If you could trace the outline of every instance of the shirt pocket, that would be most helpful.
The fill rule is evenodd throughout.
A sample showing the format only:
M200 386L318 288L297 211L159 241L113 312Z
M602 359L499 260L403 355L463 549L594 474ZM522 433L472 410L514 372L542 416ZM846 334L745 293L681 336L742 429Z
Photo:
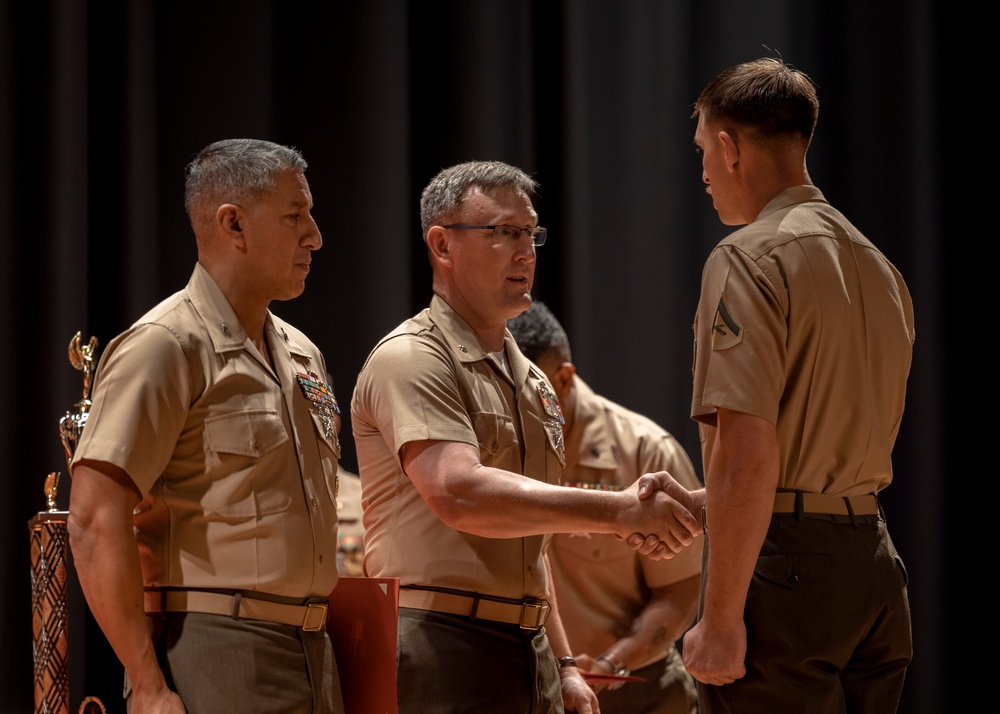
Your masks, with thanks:
M508 415L489 412L472 412L470 415L481 453L481 463L485 466L502 468L519 472L517 468L511 468L520 461L517 437L512 418ZM511 461L512 454L518 457Z
M213 416L205 419L205 432L208 451L208 470L211 480L208 503L215 512L224 516L241 518L267 515L288 510L291 505L291 491L287 478L290 470L286 450L279 448L289 442L289 437L278 411L269 409L257 409Z

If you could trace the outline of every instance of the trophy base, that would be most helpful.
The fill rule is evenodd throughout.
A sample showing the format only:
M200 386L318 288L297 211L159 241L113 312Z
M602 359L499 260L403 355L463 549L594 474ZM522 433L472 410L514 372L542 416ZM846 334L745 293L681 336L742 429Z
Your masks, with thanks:
M68 519L68 511L40 511L28 522L29 530L39 530L44 523L65 523Z

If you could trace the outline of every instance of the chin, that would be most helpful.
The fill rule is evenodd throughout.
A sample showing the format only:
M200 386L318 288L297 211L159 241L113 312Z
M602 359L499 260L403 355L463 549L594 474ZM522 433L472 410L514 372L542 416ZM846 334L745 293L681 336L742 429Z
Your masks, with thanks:
M286 301L294 299L302 295L305 290L305 283L303 282L295 286L290 287L280 295L273 299L277 301Z

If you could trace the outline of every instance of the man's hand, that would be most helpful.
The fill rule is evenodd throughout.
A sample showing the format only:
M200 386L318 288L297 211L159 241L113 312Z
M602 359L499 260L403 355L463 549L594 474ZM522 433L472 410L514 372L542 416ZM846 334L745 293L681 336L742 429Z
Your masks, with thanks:
M746 675L745 658L747 645L745 625L742 620L736 620L731 626L723 628L713 627L713 623L703 619L688 631L683 639L683 658L686 669L695 679L703 683L718 686L732 683Z
M578 714L600 714L600 709L596 694L576 668L567 667L560 669L561 688L565 712L574 712Z
M694 526L688 520L683 528L672 526L669 522L666 534L658 530L635 532L624 539L630 547L653 560L668 559L692 542L694 537L703 533L702 513L705 503L705 488L689 491L680 484L666 470L642 475L633 485L640 500L655 499L664 495L675 504L671 513L675 521L681 511L691 516Z
M657 558L669 558L693 542L694 538L702 532L700 521L685 503L692 503L690 495L678 484L671 494L665 489L654 489L647 486L640 496L641 478L622 493L633 501L626 503L623 522L627 530L615 534L621 540L626 540L636 551L642 548L632 540L637 536L642 540L645 534L650 534L649 545L641 544L648 550L644 554L655 552ZM663 473L664 477L675 484L669 474ZM673 493L681 497L676 499Z
M130 705L130 711L155 714L185 714L187 709L178 695L165 687L160 687L154 692L146 693L133 689Z

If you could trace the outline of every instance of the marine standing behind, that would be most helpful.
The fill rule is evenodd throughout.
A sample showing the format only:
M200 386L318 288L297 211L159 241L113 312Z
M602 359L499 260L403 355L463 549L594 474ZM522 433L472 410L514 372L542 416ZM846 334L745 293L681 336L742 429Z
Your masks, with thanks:
M626 544L607 534L574 533L554 535L548 552L555 592L559 601L561 619L577 663L589 673L639 677L645 681L595 685L602 714L693 714L698 706L694 679L687 673L675 644L693 622L696 613L701 569L700 550L688 547L671 559L657 561L637 553ZM693 490L701 487L690 459L675 437L650 419L597 394L577 373L566 331L545 304L535 301L529 309L507 322L520 350L545 373L558 397L564 418L566 465L562 475L564 485L590 489L620 490L629 486L645 473L667 471L685 488Z

